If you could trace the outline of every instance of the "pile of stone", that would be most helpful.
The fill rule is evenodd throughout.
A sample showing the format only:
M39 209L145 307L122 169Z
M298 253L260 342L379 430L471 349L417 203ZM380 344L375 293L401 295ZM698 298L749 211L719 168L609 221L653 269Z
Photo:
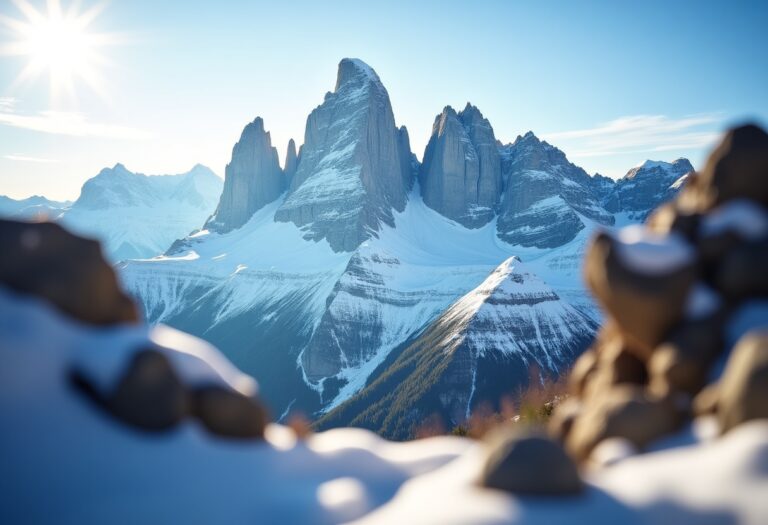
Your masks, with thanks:
M207 374L197 373L198 378L191 380L169 360L167 349L149 346L136 349L130 353L116 380L106 384L73 362L70 372L72 385L88 399L121 423L147 431L163 431L172 429L188 418L193 418L213 434L230 438L261 439L269 418L262 404L251 392L244 392L216 380L218 374L213 369ZM104 328L140 323L136 305L121 289L113 269L103 257L98 242L79 237L52 223L30 223L0 220L0 245L5 250L0 260L0 285L15 293L34 296L44 300L68 317L79 322ZM114 349L104 348L105 353Z
M605 322L593 346L578 359L569 377L571 396L555 410L548 429L553 445L561 443L565 451L557 467L551 465L553 454L535 459L528 455L516 462L512 453L499 460L500 451L519 451L527 440L542 440L540 436L516 436L507 439L502 449L494 448L481 484L523 493L527 487L538 493L578 491L578 483L541 488L538 473L545 466L552 472L563 471L563 476L552 475L554 480L572 475L574 464L585 465L598 458L601 445L620 442L624 451L634 452L675 431L699 415L714 415L722 434L748 420L768 417L768 134L757 126L748 125L730 130L700 173L691 175L676 199L655 211L644 225L631 226L616 233L598 233L588 249L584 265L586 282L605 313ZM539 483L533 488L519 482L529 474Z

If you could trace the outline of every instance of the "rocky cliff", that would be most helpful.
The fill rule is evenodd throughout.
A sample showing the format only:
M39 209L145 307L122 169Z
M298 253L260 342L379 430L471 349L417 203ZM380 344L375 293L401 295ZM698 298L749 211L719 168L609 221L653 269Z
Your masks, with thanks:
M585 226L582 216L604 225L612 225L615 218L600 205L598 187L592 178L582 169L569 162L562 151L535 136L531 131L519 137L512 143L500 148L502 160L502 176L504 183L504 197L499 207L498 234L501 239L511 244L547 248L559 246L573 239Z
M234 146L230 163L226 165L224 187L215 213L206 224L206 228L221 232L229 231L240 227L248 221L257 210L276 199L286 190L286 180L280 167L277 150L272 147L270 133L265 131L263 120L258 116L254 121L245 126L239 141Z
M457 114L451 106L446 106L441 114L436 117L429 142L426 148L419 175L422 197L427 205L449 218L467 227L477 227L487 223L492 219L501 195L501 169L500 158L492 127L477 108L468 103L464 110Z

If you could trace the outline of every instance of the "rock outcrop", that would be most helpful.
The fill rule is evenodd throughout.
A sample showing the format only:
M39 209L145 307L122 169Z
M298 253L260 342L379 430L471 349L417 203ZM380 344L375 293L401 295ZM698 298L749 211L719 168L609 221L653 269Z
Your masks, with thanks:
M206 228L220 232L226 232L240 227L247 222L256 211L276 199L285 191L286 182L280 166L277 150L272 146L269 132L265 132L263 120L258 116L254 121L245 126L239 141L234 146L230 163L226 165L224 186L218 206L214 214L205 225Z
M565 442L569 451L579 460L588 459L606 439L620 438L639 450L673 431L694 414L714 414L723 433L747 421L768 417L765 401L768 390L768 302L768 281L765 270L768 259L768 216L764 168L768 163L768 133L750 124L729 131L709 159L700 177L692 173L676 198L650 215L646 225L629 226L614 234L599 234L590 246L585 263L586 280L608 317L593 349L584 354L574 368L570 382L573 394L564 413L555 412L551 431ZM626 177L625 189L643 185L651 189L660 185L643 179L642 170L662 185L685 176L691 165L682 159L671 165L646 164ZM646 206L641 191L628 207L639 211Z
M451 106L446 106L433 124L432 135L425 151L419 177L422 196L426 204L443 215L471 228L488 223L494 216L501 194L501 162L492 127L477 108L468 103L464 110L457 114Z
M573 239L585 226L579 215L605 225L613 225L614 217L602 207L599 201L600 187L605 181L596 182L582 169L569 162L562 151L537 138L531 131L517 138L514 143L501 147L502 175L504 186L504 197L500 205L497 231L500 238L511 244L549 248L559 246Z
M393 210L404 210L411 175L402 173L406 164L402 159L402 139L396 126L388 94L376 73L368 65L357 59L343 59L339 64L336 87L308 117L299 166L291 182L287 198L275 215L275 220L293 223L302 228L307 239L327 239L334 251L352 251L384 223L393 224Z
M98 242L73 235L59 225L50 222L34 223L0 220L0 243L3 247L3 255L0 259L0 285L21 294L33 295L47 301L64 314L80 322L103 326L125 323L136 323L139 319L137 308L131 299L120 289L116 275L111 265L104 259Z

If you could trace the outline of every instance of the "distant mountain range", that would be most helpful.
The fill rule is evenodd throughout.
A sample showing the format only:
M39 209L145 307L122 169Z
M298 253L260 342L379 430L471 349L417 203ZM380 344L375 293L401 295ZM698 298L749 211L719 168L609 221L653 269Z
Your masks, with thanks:
M594 336L600 317L582 285L580 264L585 243L593 231L643 220L654 207L675 195L693 168L687 160L643 163L618 180L589 174L569 161L563 152L529 132L506 145L496 139L490 122L471 103L458 113L448 105L436 118L421 164L411 151L408 130L397 126L387 91L375 71L358 59L341 60L335 88L308 117L302 147L291 141L282 164L260 117L246 126L226 168L223 189L208 169L198 167L177 179L133 175L119 165L86 183L80 198L62 213L64 223L82 231L97 224L114 258L132 258L165 252L153 259L124 261L117 264L125 287L141 302L150 323L163 322L208 339L260 382L262 394L280 419L299 412L318 419L321 426L354 425L369 427L391 438L408 438L421 420L436 413L448 427L463 422L479 404L493 403L526 387L531 363L543 374L554 375L568 367Z
M46 218L60 222L81 234L101 240L107 255L113 261L134 258L149 258L163 253L177 239L198 229L215 208L224 182L208 168L198 164L189 172L178 175L149 176L131 172L120 163L111 168L106 168L83 185L79 198L73 202L54 202L39 196L17 201L0 195L0 215L25 219Z

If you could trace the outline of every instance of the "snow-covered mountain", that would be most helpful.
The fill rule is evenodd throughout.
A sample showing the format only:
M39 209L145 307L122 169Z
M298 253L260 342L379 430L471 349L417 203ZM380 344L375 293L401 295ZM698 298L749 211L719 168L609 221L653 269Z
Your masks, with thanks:
M607 195L604 200L604 208L613 213L626 213L630 219L643 221L659 203L669 200L676 194L689 174L695 170L687 159L681 158L672 162L654 161L649 160L638 166L629 170L625 176L617 180L611 191Z
M0 216L17 219L30 219L45 218L51 220L55 220L65 208L69 207L72 203L69 201L53 201L41 196L36 195L23 199L17 200L6 196L0 195Z
M148 258L164 253L175 240L199 229L205 220L214 210L222 188L222 180L205 166L196 165L189 172L178 175L149 176L131 172L121 164L117 164L112 168L105 168L96 176L86 181L77 200L56 218L78 233L101 240L109 258L114 261L132 258Z
M478 402L498 400L499 388L514 392L529 376L515 371L505 383L486 377L496 360L518 371L533 360L552 372L567 366L592 338L598 316L581 283L581 255L590 233L629 215L619 202L610 212L603 206L618 184L602 176L593 177L568 161L564 153L529 133L506 145L497 142L490 123L471 103L459 114L447 106L437 118L421 167L411 152L407 130L396 126L388 94L375 71L357 59L343 59L339 65L335 90L308 117L303 147L290 143L282 170L262 119L249 123L235 147L216 212L203 229L181 239L163 256L119 264L124 285L142 304L150 322L161 321L203 337L220 347L237 365L258 378L265 398L281 418L293 410L312 415L327 414L388 373L391 365L407 355L431 356L465 367L451 388L461 393L463 411L445 405L445 418L459 423ZM645 200L664 199L667 193L655 192ZM523 299L529 291L538 297Z
M530 378L530 367L534 365L541 374L556 375L588 344L597 325L595 321L566 302L514 256L502 263L478 286L452 304L427 325L415 338L391 352L376 379L354 396L318 421L321 426L357 426L371 429L388 438L405 439L414 436L414 430L433 414L443 415L449 428L468 419L478 404L498 405L503 397L524 386Z

